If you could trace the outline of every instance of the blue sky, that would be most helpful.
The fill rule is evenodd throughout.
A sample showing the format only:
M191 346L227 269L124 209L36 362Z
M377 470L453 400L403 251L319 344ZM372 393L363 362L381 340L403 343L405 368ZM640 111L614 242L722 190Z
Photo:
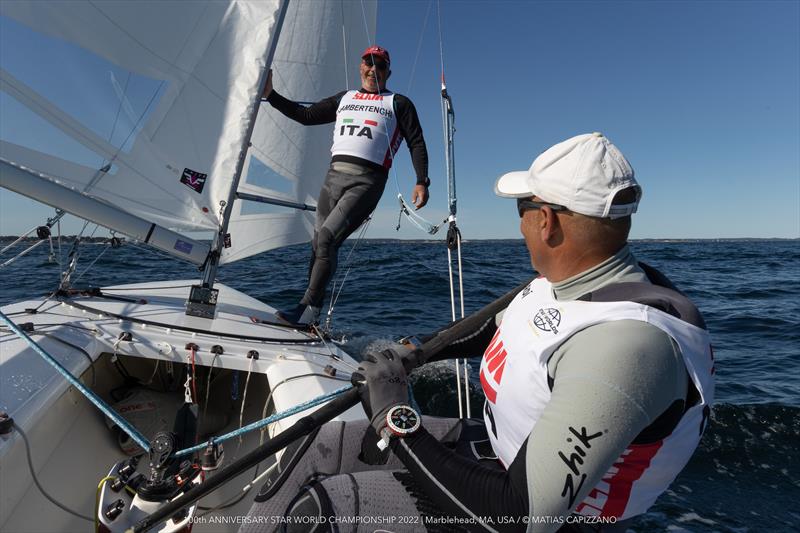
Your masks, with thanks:
M549 146L574 135L594 131L604 132L629 158L644 189L644 198L634 221L633 238L800 237L800 1L599 2L441 2L441 18L445 72L456 111L456 162L459 222L464 238L518 238L518 219L511 201L493 196L493 182L503 172L527 168L535 156ZM430 155L431 203L419 213L436 223L444 217L447 206L439 90L440 60L436 2L422 1L379 1L377 42L391 51L393 73L388 87L411 97L421 117ZM404 221L402 231L395 233L397 187L408 198L414 178L407 152L403 147L367 237L425 238L425 234ZM4 190L0 190L0 234L17 234L43 222L52 211ZM79 224L73 221L65 230L78 230Z
M579 133L602 131L628 156L644 189L644 197L634 221L633 238L800 237L800 5L797 1L601 2L566 2L441 2L445 73L457 114L456 153L460 225L465 238L518 237L518 218L510 201L493 197L493 181L503 172L528 168L536 155L553 144ZM438 84L440 66L435 3L431 12L410 92L409 78L429 2L380 3L377 40L393 53L392 89L410 94L423 120L431 155L432 209L445 210L444 169ZM406 196L411 173L406 155L398 168L398 180ZM385 198L380 208L393 211L394 205Z

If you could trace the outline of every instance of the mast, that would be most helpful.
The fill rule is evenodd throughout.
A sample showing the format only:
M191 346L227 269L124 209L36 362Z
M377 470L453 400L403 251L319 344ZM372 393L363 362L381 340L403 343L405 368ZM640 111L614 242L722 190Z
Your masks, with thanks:
M248 152L260 105L261 95L266 85L268 74L272 64L283 24L288 8L289 0L283 0L277 18L274 35L271 41L264 68L259 78L259 89L254 100L248 128L242 145L239 154L231 188L228 194L228 199L220 202L220 208L222 213L220 226L212 241L211 248L205 263L202 285L192 285L185 314L213 319L216 304L218 291L213 287L219 265L222 248L230 245L230 235L227 233L230 219L233 212L233 203L237 198L237 191Z

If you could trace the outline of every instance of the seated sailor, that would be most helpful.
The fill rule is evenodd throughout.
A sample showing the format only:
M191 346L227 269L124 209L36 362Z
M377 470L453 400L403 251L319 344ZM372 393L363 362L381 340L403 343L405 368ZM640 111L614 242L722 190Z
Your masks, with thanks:
M251 510L251 515L286 517L281 525L245 524L242 531L454 531L624 531L630 519L646 512L685 466L700 441L714 397L713 360L708 334L697 308L659 272L637 261L627 244L632 215L637 209L642 191L625 156L606 138L598 133L575 136L543 152L527 171L506 173L495 183L498 196L516 198L522 232L538 277L516 295L502 314L449 344L436 358L482 356L479 377L486 397L482 432L470 421L423 417L409 404L406 373L421 352L402 347L367 354L353 380L360 388L369 423L330 422L288 449Z

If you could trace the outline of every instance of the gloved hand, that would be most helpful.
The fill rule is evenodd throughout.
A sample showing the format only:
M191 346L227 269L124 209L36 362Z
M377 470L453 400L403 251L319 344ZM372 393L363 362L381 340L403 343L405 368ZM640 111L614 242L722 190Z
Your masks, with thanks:
M351 382L358 388L365 411L370 418L372 427L379 433L386 424L385 419L387 411L393 406L408 403L408 382L404 359L409 359L408 365L417 354L402 347L388 349L375 353L368 353L359 366L357 372L352 373Z

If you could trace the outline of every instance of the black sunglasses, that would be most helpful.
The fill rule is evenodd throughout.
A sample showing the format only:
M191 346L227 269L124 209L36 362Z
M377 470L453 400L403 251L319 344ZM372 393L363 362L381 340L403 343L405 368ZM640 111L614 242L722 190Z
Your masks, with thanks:
M517 204L518 212L521 219L525 212L531 210L540 209L545 206L549 207L554 211L569 211L566 207L562 205L545 202L539 202L523 199L517 199Z
M369 56L362 59L364 64L369 67L375 66L376 69L381 70L387 70L388 64L384 61L379 60L375 60Z

